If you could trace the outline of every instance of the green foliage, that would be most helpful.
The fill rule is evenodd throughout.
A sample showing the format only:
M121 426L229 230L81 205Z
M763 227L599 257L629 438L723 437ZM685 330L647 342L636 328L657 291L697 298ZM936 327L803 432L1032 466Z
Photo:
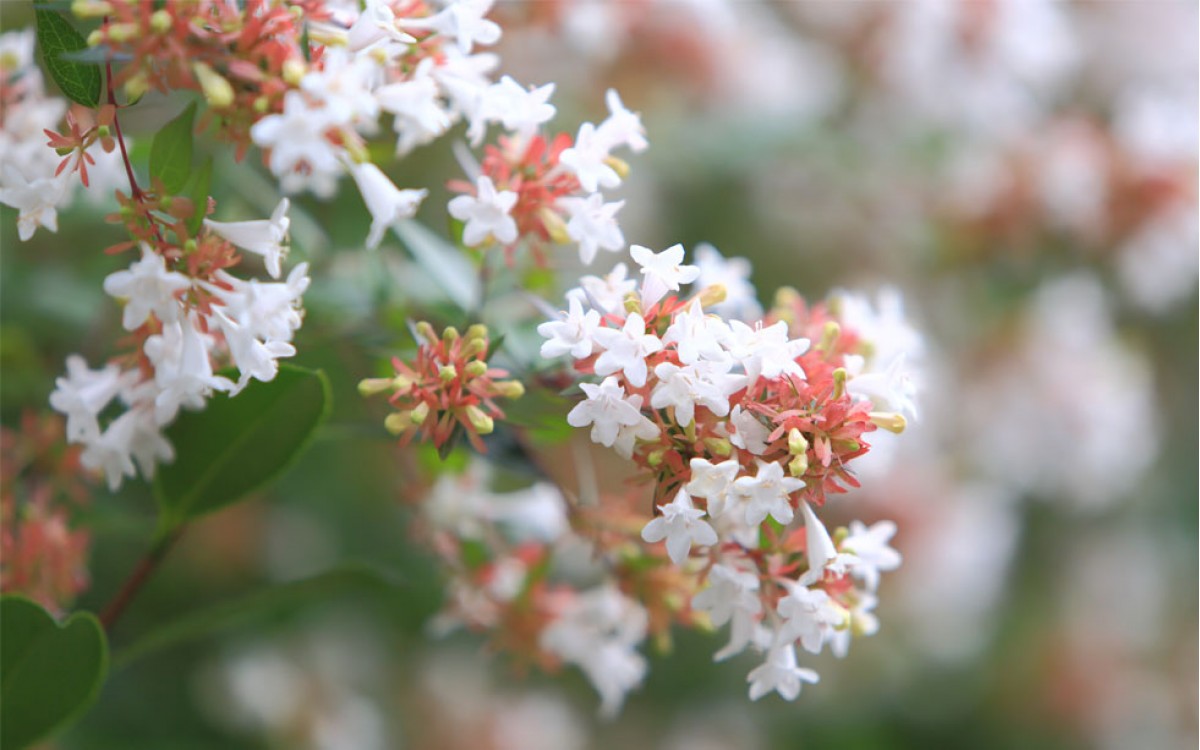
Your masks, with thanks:
M204 164L191 181L188 193L193 203L194 209L192 217L188 220L187 225L189 232L194 236L202 226L207 208L207 203L210 193L213 163L213 159L210 157L205 160Z
M178 455L174 463L161 468L153 484L160 509L160 529L165 532L187 521L234 503L269 483L297 458L328 415L331 405L330 386L324 373L282 364L276 378L269 382L253 382L235 398L215 396L203 412L184 412L166 432Z
M108 647L103 628L92 614L84 612L75 613L61 626L40 606L25 598L9 595L0 598L0 684L0 745L7 750L18 750L48 736L77 718L94 700L105 678L108 667Z
M99 106L102 89L101 74L96 66L74 61L64 57L64 53L76 53L87 48L86 40L65 17L58 13L44 8L35 8L37 40L42 52L44 64L48 72L65 96L75 102L93 108Z
M180 115L170 121L154 136L151 148L149 167L151 176L161 181L164 189L168 194L178 194L185 186L191 173L193 148L193 128L196 111L196 103L192 102Z
M475 309L481 297L481 291L477 271L463 256L461 252L435 233L415 221L404 221L396 224L393 230L409 250L416 261L432 278L461 310L466 311Z

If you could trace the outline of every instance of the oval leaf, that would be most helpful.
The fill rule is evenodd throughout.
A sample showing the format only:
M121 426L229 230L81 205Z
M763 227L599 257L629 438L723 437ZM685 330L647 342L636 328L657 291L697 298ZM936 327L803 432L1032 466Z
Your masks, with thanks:
M194 236L200 229L206 216L210 193L213 159L209 157L192 180L189 190L189 196L193 203L193 214L187 223L188 231Z
M74 61L65 57L63 53L78 53L87 48L86 40L63 15L50 10L35 8L37 41L42 51L43 61L48 72L65 96L75 102L91 108L97 107L100 102L102 87L100 70L97 66Z
M196 103L192 101L183 112L169 122L154 136L151 147L149 167L151 176L160 180L167 194L178 194L186 184L191 173L193 146L193 128L196 109Z
M105 678L108 666L108 647L103 629L95 616L85 612L75 613L60 626L43 608L28 599L10 595L0 598L0 683L0 746L8 750L19 750L63 728L82 713L95 699Z
M331 401L329 382L322 372L282 364L276 378L269 382L252 381L237 397L215 396L202 412L183 412L166 433L176 449L176 461L159 469L153 489L161 509L163 529L172 529L185 521L232 504L276 478L299 454L328 415Z

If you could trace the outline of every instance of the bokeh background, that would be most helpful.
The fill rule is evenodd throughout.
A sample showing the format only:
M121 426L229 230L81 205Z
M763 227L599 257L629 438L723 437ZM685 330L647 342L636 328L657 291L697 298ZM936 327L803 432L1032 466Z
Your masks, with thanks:
M651 653L650 676L615 722L595 718L596 699L579 673L522 676L470 635L430 636L444 581L430 556L407 530L413 511L399 500L428 481L429 454L397 451L353 386L405 339L405 316L437 309L436 286L393 236L377 254L360 248L369 218L353 190L326 204L302 198L293 221L293 256L314 264L297 362L325 369L334 383L335 415L303 460L262 496L195 525L113 634L118 649L158 622L356 560L386 569L398 583L389 593L336 585L119 667L89 716L54 745L81 750L108 748L689 748L1185 748L1197 744L1197 7L1194 2L893 1L889 2L736 2L732 0L516 0L497 3L503 69L527 84L555 83L561 130L603 115L603 92L612 85L645 120L652 149L632 159L621 219L628 240L655 248L704 242L749 259L764 303L784 284L818 299L833 288L902 290L908 314L925 335L919 421L864 466L864 489L845 499L846 517L895 518L904 565L880 587L882 629L840 661L824 654L812 664L823 677L793 704L745 699L749 658L711 664L718 637L681 633L670 654ZM125 262L101 252L120 232L102 221L113 205L102 198L62 214L59 233L17 243L14 211L0 208L0 416L9 431L45 402L67 353L99 361L113 353L120 316L99 281ZM135 482L113 496L99 488L73 511L91 530L89 584L77 606L99 609L142 553L154 521L150 492ZM398 185L432 187L420 218L444 232L445 180L459 173L451 147L457 131L391 168ZM274 186L253 157L240 165L218 154L216 195L225 215L266 216L277 201ZM174 105L149 99L127 118L137 154ZM550 296L580 272L567 260L542 283ZM6 29L24 25L23 10L4 2Z

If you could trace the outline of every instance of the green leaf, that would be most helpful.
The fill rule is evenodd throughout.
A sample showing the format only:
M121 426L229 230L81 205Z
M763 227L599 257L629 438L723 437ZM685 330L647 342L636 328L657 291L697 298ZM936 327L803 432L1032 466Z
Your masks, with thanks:
M199 640L295 609L308 602L323 600L352 591L382 592L393 596L400 584L376 569L361 563L351 563L312 577L277 585L185 614L153 630L130 646L118 652L113 659L116 670L150 654L182 644Z
M193 146L193 128L196 111L196 104L193 100L182 113L168 123L154 136L151 148L149 167L151 176L160 180L167 194L178 194L184 187L191 173Z
M205 160L204 164L192 180L189 192L189 196L193 203L194 210L192 216L187 223L188 231L194 236L202 226L207 208L212 174L213 160L211 156Z
M64 16L54 11L35 7L36 33L46 69L65 96L75 102L91 108L99 106L102 91L101 74L96 66L73 61L65 58L63 53L74 53L87 49L87 41Z
M7 595L0 598L0 684L0 745L7 750L18 750L46 737L78 717L95 699L108 672L108 647L102 626L92 614L84 612L75 613L60 626L42 607L20 596Z
M154 481L154 492L160 507L160 532L167 532L186 521L232 504L269 483L297 458L328 415L331 403L330 386L324 373L282 364L276 378L269 382L252 381L237 397L215 396L203 412L183 412L166 433L177 453L176 461L160 469Z

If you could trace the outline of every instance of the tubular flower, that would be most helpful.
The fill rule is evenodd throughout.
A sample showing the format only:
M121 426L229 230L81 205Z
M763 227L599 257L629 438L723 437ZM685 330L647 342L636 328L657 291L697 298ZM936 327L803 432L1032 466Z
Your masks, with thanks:
M409 363L398 357L393 358L394 377L369 379L359 382L359 392L365 396L390 392L389 402L398 410L387 417L384 427L407 443L416 434L442 448L459 432L464 432L477 451L486 451L480 436L493 432L495 420L504 418L504 413L495 402L496 398L518 399L525 391L520 381L506 380L508 371L488 367L487 362L490 345L487 328L482 325L471 326L463 336L454 327L447 327L439 338L429 323L421 322L416 325L419 346L415 358Z

